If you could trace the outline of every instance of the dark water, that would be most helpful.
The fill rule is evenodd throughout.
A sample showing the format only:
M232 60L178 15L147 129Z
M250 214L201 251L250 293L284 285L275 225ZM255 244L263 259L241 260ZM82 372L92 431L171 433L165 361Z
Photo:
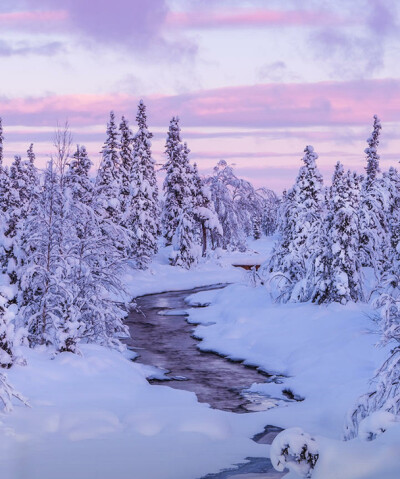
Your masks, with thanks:
M212 285L183 291L159 293L135 298L139 311L132 311L126 320L132 338L126 341L128 347L138 354L136 361L147 365L151 365L166 371L165 379L148 379L153 384L163 384L175 388L194 392L200 402L208 403L213 408L239 413L246 413L267 409L278 400L245 391L253 384L272 380L272 376L237 362L233 362L212 352L202 352L197 347L200 341L192 336L195 325L187 323L185 311L191 309L184 301L186 297L197 292L224 288L227 285ZM269 478L277 478L283 475L274 471L268 458L246 458L246 462L231 469L207 476L207 479L223 479L231 477L244 478L250 477ZM273 426L266 426L265 430L253 438L257 442L270 444L280 429Z
M171 387L195 392L199 401L207 403L214 408L235 412L246 412L267 409L271 406L272 399L244 391L253 384L268 381L269 375L237 362L233 362L214 353L200 351L197 347L199 341L193 337L194 325L187 323L183 310L188 310L189 306L185 303L184 299L191 294L201 291L221 288L225 285L217 285L183 291L171 292L143 296L136 299L140 312L132 311L126 321L130 329L131 339L126 342L128 346L140 355L135 361L145 364L149 364L168 371L167 380L149 379L152 384L165 384ZM172 310L177 310L178 315L161 314Z

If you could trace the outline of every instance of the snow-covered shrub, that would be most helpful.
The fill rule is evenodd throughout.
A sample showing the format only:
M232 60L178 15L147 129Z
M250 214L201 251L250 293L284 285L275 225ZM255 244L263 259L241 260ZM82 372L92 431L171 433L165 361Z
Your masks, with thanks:
M0 410L2 409L6 412L11 412L13 409L13 398L17 399L25 405L29 407L29 404L26 398L24 397L17 391L14 388L8 381L7 375L0 371L0 406L3 405L3 406Z
M400 310L399 263L395 260L392 266L392 270L385 273L382 277L380 288L381 286L382 294L372 303L376 306L380 308L380 324L382 332L382 336L380 344L384 345L392 342L397 345L392 349L388 358L376 373L373 390L365 394L360 397L352 410L348 414L345 425L345 439L352 439L358 435L361 422L373 414L378 411L390 413L400 418ZM374 438L372 434L371 439Z
M378 411L373 413L369 416L362 420L359 425L358 436L361 439L367 441L371 441L384 432L395 423L399 421L400 419L393 414L387 411Z
M295 427L284 430L277 435L271 445L270 454L272 465L278 471L282 471L286 468L306 478L310 478L317 462L319 457L319 449L316 440L300 428Z

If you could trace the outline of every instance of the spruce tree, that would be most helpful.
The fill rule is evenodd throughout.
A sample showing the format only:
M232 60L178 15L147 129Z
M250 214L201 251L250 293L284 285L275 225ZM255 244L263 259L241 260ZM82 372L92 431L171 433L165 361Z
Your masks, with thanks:
M93 164L89 158L85 146L76 145L78 146L69 163L69 167L66 172L65 177L65 186L71 189L74 201L78 201L86 205L91 205L93 200L94 190L94 185L89 176L89 172Z
M130 222L131 209L130 206L132 191L131 178L133 163L133 145L134 141L133 134L129 126L128 120L123 116L119 127L120 135L120 154L121 170L120 189L121 219L121 224L126 227Z
M304 165L300 169L296 182L292 190L287 196L287 206L291 207L287 214L285 228L286 232L275 247L270 263L270 270L275 278L279 278L282 301L306 301L312 298L314 287L316 258L320 257L322 248L321 235L324 216L323 179L316 166L317 155L312 146L308 146L304 150L305 154L303 158Z
M397 251L400 239L400 176L398 172L394 167L390 167L389 171L383 174L382 186L385 193L385 198L387 222L390 236L390 241L392 249L392 256L399 254Z
M136 119L138 126L138 130L134 138L132 167L130 174L130 182L131 192L129 204L130 215L127 226L133 233L133 240L132 249L137 267L143 269L148 266L153 256L157 253L158 247L157 241L160 228L160 214L158 202L158 190L155 171L155 162L152 157L151 148L151 143L152 133L148 131L146 109L142 99L139 104Z
M180 266L188 269L197 262L200 252L200 247L196 240L194 215L193 208L193 204L190 197L185 197L183 201L183 205L178 224L173 240L173 251L170 260L172 265L176 266Z
M97 196L99 200L99 205L103 210L106 217L119 224L121 216L120 188L121 180L121 173L120 144L119 137L115 121L114 111L110 111L110 119L107 126L107 136L101 152L102 156L102 160L97 175L96 184Z
M328 302L337 302L344 304L350 301L358 302L363 299L361 263L359 253L359 242L358 195L357 187L354 183L354 176L349 170L346 175L342 165L339 161L336 165L329 197L328 213L322 238L324 246L322 256L317 260L323 264L316 276L317 287L312 300L319 303Z
M380 121L375 114L373 131L367 142L369 147L365 149L367 162L366 171L366 176L362 184L359 215L360 219L360 243L363 266L372 266L377 273L381 273L387 266L387 260L390 255L390 242L389 231L387 221L385 214L385 201L382 186L379 175L379 160L378 149L381 126Z
M9 184L9 178L8 171L7 167L3 164L4 148L4 139L2 122L2 118L0 116L0 211L6 212L8 208L8 198L10 185Z
M177 229L182 208L185 194L183 190L183 182L184 168L182 156L182 148L179 121L179 117L173 117L170 122L169 129L166 142L165 151L167 158L164 168L166 171L166 176L163 185L165 198L163 216L163 223L164 235L167 246L172 244L173 237Z
M37 169L35 165L36 156L33 150L33 145L32 143L27 151L28 160L25 164L26 172L26 181L27 195L29 198L29 205L33 202L37 195L40 187L39 174Z

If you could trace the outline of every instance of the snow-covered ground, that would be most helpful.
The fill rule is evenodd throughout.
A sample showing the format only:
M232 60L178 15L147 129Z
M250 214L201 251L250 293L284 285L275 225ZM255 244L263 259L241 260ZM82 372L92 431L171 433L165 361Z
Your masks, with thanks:
M5 479L110 479L194 479L242 461L249 456L269 455L269 446L257 444L249 439L270 423L284 428L298 426L317 438L321 455L313 477L317 479L375 479L400 478L400 424L395 424L373 442L341 441L345 415L359 395L367 391L375 370L382 362L388 351L374 347L378 339L371 309L368 305L318 306L307 304L276 305L263 287L254 288L246 284L247 272L230 265L259 263L268 256L272 241L261 240L251 245L260 253L227 255L211 260L190 271L167 266L168 251L161 252L149 271L125 274L126 297L169 290L189 289L195 286L227 282L234 283L223 290L199 293L190 297L190 302L211 303L208 308L191 310L189 320L200 324L195 334L203 338L200 346L261 367L267 371L286 376L281 384L274 383L253 385L253 390L284 399L283 388L305 398L302 402L281 402L279 407L251 414L237 414L214 410L197 402L194 393L148 384L145 378L149 371L145 366L131 362L128 356L96 346L82 346L82 356L63 353L53 358L47 350L23 350L28 366L16 366L8 373L10 381L29 399L31 408L16 404L13 413L0 416L0 478Z

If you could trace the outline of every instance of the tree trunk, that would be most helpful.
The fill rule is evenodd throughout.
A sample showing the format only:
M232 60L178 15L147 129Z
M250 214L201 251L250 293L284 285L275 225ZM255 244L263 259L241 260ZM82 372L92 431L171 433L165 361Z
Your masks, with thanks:
M207 231L204 220L201 222L202 232L202 256L204 257L206 256L207 244Z

